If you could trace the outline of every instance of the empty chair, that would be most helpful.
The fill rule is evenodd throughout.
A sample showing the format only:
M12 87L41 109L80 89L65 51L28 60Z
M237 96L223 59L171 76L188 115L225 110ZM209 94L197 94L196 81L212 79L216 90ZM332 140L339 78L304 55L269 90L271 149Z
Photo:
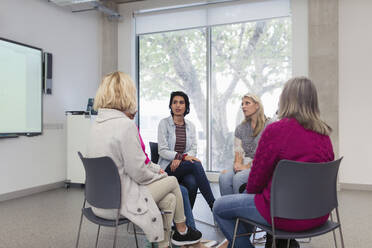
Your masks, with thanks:
M151 161L154 163L158 163L159 158L158 147L158 143L154 142L149 142L151 155Z
M344 244L338 208L337 191L337 176L340 163L342 158L334 161L325 163L308 163L285 160L281 160L278 164L274 172L271 189L271 201L270 206L272 226L261 225L249 219L237 218L232 243L232 247L234 247L235 239L245 234L237 234L237 229L240 221L246 222L262 229L273 236L273 247L276 247L275 239L288 239L307 238L321 235L333 231L335 245L337 248L335 229L339 228L340 237L342 248ZM304 232L288 232L275 229L275 217L291 219L312 219L327 215L330 212L330 220L321 226ZM333 222L332 213L335 210L337 221Z
M86 175L85 188L85 197L82 210L76 245L76 248L78 247L83 217L84 216L90 221L98 225L98 228L95 247L98 246L99 235L101 226L111 227L115 227L113 247L116 247L117 241L117 231L119 225L131 223L129 220L120 216L121 200L121 185L120 178L117 167L114 162L110 157L88 158L84 158L80 152L77 152L83 163ZM104 219L99 217L94 214L91 207L86 207L86 201L93 207L104 209L117 209L116 219L112 220ZM138 243L135 228L133 224L136 246L138 248Z

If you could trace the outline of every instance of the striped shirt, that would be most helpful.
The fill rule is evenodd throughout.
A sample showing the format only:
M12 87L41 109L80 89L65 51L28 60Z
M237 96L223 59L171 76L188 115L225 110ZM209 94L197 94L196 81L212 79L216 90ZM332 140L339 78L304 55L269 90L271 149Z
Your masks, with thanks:
M175 159L183 160L182 159L182 157L186 147L186 129L185 124L181 125L176 125L175 131L176 135L175 151L177 152Z

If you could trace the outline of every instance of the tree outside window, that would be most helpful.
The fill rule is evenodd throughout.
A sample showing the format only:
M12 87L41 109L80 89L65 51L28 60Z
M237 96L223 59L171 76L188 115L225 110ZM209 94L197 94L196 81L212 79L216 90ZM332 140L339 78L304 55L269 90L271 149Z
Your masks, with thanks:
M213 27L149 34L139 36L139 74L140 108L140 123L141 133L145 142L152 141L157 141L157 127L160 120L170 115L168 107L170 92L180 89L189 95L192 109L187 117L197 126L198 150L198 156L206 167L207 150L211 155L209 168L214 171L219 171L232 165L233 157L233 141L235 128L242 120L243 116L240 109L241 97L247 93L252 93L257 95L263 100L266 116L273 116L277 108L278 98L283 84L292 74L291 36L291 22L289 17L268 20L217 26ZM210 127L211 141L209 148L206 141L208 125ZM210 102L210 126L207 122L207 116L208 102ZM210 72L210 83L207 82L208 68ZM207 47L210 47L210 56L207 55ZM209 60L212 67L208 67Z

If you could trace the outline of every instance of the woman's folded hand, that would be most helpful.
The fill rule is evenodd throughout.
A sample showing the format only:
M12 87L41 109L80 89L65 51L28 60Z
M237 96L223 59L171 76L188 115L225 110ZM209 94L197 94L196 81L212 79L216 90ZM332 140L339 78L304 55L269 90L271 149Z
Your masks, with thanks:
M244 170L250 169L251 167L251 162L249 162L249 163L245 165L241 163L234 163L234 171L237 172Z
M170 167L172 172L174 172L178 167L181 161L182 160L174 159L171 164Z
M201 161L197 158L193 156L187 155L184 159L185 161L189 161L193 163L195 161L199 162Z

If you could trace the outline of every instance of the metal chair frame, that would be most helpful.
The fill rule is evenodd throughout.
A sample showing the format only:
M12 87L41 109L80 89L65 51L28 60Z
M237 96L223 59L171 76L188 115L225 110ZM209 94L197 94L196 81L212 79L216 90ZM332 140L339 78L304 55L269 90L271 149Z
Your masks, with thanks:
M120 218L121 198L121 188L120 177L116 166L113 160L109 157L91 158L84 158L79 151L78 154L83 163L86 174L86 179L85 196L82 209L76 244L76 248L78 248L79 244L81 229L84 215L89 221L98 225L95 247L97 248L101 226L115 227L113 248L117 247L117 234L119 225L132 223L126 218ZM94 181L93 171L92 175L89 166L97 167L97 164L104 166L110 176L112 176L112 183L110 183L110 194L106 197L102 197L102 195L105 191L95 192L98 183ZM86 204L87 200L91 206L102 208L117 209L116 220L109 220L98 217L93 212L91 207L86 208ZM136 247L138 248L138 243L136 230L133 224ZM98 205L94 206L96 202ZM90 176L92 179L88 179ZM93 182L89 181L93 180Z
M271 189L271 204L270 208L272 225L270 226L260 224L248 219L240 218L236 219L232 243L232 248L234 247L236 238L253 234L251 233L241 234L237 234L238 225L241 221L252 225L256 227L253 233L255 236L257 226L273 236L273 243L272 247L276 248L276 239L281 238L288 239L287 246L289 248L289 240L292 238L309 238L321 235L332 231L336 248L337 244L335 229L339 229L340 240L342 248L345 248L338 208L337 193L337 176L340 163L342 158L334 161L325 163L310 163L285 160L280 160L274 172ZM300 232L288 232L275 229L275 222L274 217L293 219L310 219L320 217L325 215L330 212L330 220L321 226L308 231ZM336 222L333 221L333 211L336 211ZM303 198L300 200L296 199L299 197Z

